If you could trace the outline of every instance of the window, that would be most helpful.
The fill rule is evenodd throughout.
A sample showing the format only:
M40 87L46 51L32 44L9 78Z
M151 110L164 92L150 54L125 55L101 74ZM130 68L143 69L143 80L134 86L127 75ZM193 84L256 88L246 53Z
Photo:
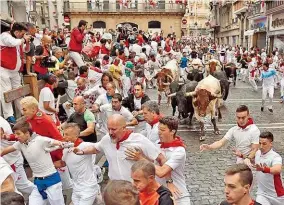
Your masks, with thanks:
M103 21L97 21L93 22L93 28L106 28L106 23Z
M148 28L161 28L161 22L157 21L152 21L148 22Z

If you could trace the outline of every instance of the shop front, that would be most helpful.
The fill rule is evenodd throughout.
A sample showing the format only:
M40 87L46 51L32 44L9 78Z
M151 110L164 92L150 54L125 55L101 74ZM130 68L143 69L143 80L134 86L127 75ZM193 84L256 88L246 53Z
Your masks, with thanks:
M268 37L269 35L269 51L272 51L277 48L281 51L283 52L284 50L284 14L282 11L281 13L277 13L273 14L270 15L269 28Z

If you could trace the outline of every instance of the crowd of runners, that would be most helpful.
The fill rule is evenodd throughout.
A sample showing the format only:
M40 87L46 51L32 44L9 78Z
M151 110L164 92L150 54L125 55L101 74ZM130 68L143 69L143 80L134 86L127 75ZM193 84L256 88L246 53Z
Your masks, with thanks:
M201 77L201 83L217 70L226 73L228 83L236 85L241 81L247 82L256 93L262 81L262 105L258 110L264 113L267 94L269 100L268 111L273 113L272 103L275 89L280 89L279 103L284 103L284 55L282 50L276 49L270 53L263 48L245 48L238 46L218 45L208 37L178 38L174 33L166 34L162 32L151 35L141 30L136 32L120 27L107 33L94 33L88 27L88 22L81 20L76 27L71 30L63 28L56 31L46 28L42 30L30 23L2 21L0 38L1 54L0 76L1 94L1 106L0 129L1 137L0 162L1 204L60 205L68 204L81 205L103 204L110 205L172 205L191 205L190 196L185 177L186 146L182 138L177 135L180 119L188 116L167 116L160 111L163 95L172 106L175 100L180 100L179 96L173 97L172 84L180 86L192 81L191 75L195 70ZM229 141L235 141L236 164L227 169L225 175L225 196L222 205L284 205L284 191L281 172L282 168L282 157L273 150L274 134L268 131L261 132L255 124L246 105L241 105L235 111L236 125L229 129L222 139L211 144L202 144L199 151L208 151L221 148ZM4 93L22 86L24 76L32 76L46 83L40 91L38 99L32 96L20 98L11 103L6 103ZM148 94L150 90L157 90L157 98L151 100ZM105 154L106 161L102 168L98 164L99 158ZM249 192L257 186L256 198L254 200ZM27 178L26 167L30 167L33 178ZM194 111L202 109L202 103L198 106L193 102ZM205 100L202 96L191 95L192 99ZM67 199L64 190L72 193L71 199ZM21 117L17 119L15 110L21 111ZM212 101L212 92L207 102ZM215 62L215 68L211 67L211 62ZM101 184L108 183L102 190Z

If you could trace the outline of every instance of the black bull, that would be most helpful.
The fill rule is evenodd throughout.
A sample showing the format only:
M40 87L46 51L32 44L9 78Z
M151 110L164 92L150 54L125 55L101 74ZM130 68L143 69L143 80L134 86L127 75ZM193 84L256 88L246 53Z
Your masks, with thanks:
M173 110L173 115L175 115L176 109L178 106L179 118L186 118L189 116L190 123L191 125L193 115L194 113L194 109L192 103L192 97L190 96L185 97L185 93L194 91L198 83L197 81L193 81L187 82L188 83L182 85L175 81L170 84L170 90L171 94L168 96L171 96L172 99L172 103L171 103Z

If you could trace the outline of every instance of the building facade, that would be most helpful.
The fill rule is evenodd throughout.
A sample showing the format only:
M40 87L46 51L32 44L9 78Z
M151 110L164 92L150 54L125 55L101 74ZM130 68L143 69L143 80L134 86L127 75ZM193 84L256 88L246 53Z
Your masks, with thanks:
M93 0L88 1L82 0L66 0L64 3L64 15L66 19L70 20L70 27L72 28L78 25L78 22L82 19L88 21L89 25L92 25L93 29L97 31L107 31L110 29L116 29L118 25L127 25L136 31L139 30L148 31L150 34L155 32L163 30L164 35L174 32L180 38L182 34L182 20L185 14L186 6L184 1L174 1L166 0L152 1L138 0L127 1L105 0L101 0L97 1Z
M268 36L267 40L268 50L271 51L277 48L282 54L284 50L284 1L268 1L270 2L266 2L266 13L268 24L267 36Z
M1 0L0 2L1 4L0 9L1 7L1 12L0 14L2 19L13 19L16 21L27 21L26 3L25 1L15 0L9 0L11 1L5 0Z
M209 34L209 23L208 25L210 13L209 6L209 0L190 0L192 1L188 1L188 4L186 8L185 14L182 21L182 36L208 36Z

